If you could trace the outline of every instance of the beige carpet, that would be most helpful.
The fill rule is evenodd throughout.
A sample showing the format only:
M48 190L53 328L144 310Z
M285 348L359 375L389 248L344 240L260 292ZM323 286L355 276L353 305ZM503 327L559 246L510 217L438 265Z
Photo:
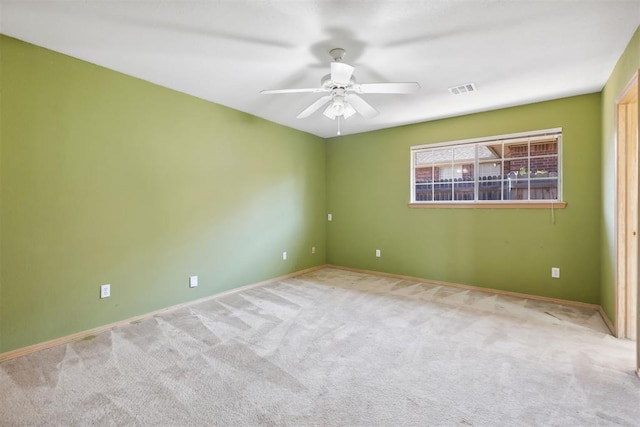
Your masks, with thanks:
M168 426L207 425L240 426L457 426L571 426L640 425L640 380L634 375L634 344L610 337L598 314L593 311L325 268L297 278L232 294L107 332L98 336L0 364L0 425L119 425Z

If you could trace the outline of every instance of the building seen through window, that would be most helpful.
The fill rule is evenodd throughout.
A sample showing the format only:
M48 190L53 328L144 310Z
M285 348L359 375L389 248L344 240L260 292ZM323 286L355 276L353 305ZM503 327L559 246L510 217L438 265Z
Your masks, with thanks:
M555 131L507 137L496 137L483 141L446 143L430 146L412 147L412 202L491 201L523 201L560 200L561 176L560 169L561 131Z

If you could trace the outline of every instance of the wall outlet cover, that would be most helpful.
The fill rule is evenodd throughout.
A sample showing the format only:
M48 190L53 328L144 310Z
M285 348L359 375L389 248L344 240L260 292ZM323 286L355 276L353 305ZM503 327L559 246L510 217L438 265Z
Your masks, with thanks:
M100 286L100 297L101 299L110 297L110 284L105 284Z
M197 287L198 285L198 276L190 276L189 279L189 287L192 288Z

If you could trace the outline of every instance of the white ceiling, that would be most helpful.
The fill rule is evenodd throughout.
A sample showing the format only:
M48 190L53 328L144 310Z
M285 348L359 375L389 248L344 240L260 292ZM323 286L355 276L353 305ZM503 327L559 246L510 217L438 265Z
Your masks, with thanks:
M337 46L348 50L344 62L355 66L358 83L418 81L422 88L419 93L408 95L361 95L381 113L371 120L355 115L342 123L343 135L505 107L600 91L640 22L640 0L625 1L611 0L413 0L407 1L347 0L0 0L0 32L10 36L322 137L335 136L336 123L318 112L306 119L294 118L317 98L321 94L260 95L259 90L319 86L321 77L329 72L329 50ZM474 82L478 92L456 96L449 94L447 87Z

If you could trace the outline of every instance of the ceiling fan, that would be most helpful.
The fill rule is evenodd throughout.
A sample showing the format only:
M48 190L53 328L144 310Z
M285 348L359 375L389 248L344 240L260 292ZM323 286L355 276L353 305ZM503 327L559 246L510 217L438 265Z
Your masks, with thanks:
M369 83L357 84L354 75L354 67L342 62L346 52L341 48L335 48L329 52L334 61L331 64L331 72L322 78L320 87L314 88L284 89L266 90L260 91L263 94L300 93L326 93L299 114L297 118L304 118L308 117L326 105L323 114L330 119L338 119L338 135L340 135L340 118L347 119L356 113L366 118L371 118L380 113L360 96L360 94L407 94L417 92L421 86L416 82L388 83Z

